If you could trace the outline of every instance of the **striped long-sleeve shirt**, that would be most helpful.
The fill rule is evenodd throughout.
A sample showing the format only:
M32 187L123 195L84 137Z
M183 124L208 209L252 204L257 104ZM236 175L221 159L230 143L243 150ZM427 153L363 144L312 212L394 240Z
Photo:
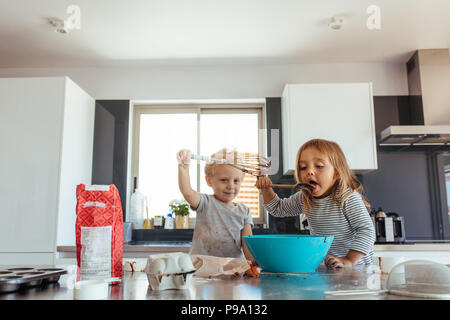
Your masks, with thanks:
M311 235L333 235L334 239L328 253L330 255L340 257L345 257L349 250L354 250L365 254L355 266L372 264L373 254L373 247L375 240L375 229L372 221L359 193L354 190L343 203L344 211L334 199L330 196L319 199L315 198L313 207L309 212L307 216L308 223ZM289 198L281 199L277 196L264 206L272 216L279 217L297 216L303 212L303 203L301 192L297 192Z

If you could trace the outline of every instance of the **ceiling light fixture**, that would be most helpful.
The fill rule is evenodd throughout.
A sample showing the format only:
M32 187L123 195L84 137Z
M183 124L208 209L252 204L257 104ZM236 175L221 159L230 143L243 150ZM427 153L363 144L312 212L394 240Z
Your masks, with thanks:
M333 16L330 20L329 24L327 25L331 28L335 30L337 30L341 29L343 24L344 20L342 17L338 16Z
M67 28L64 21L60 19L49 19L49 23L54 27L55 27L55 32L62 34L68 34L69 32L69 28Z

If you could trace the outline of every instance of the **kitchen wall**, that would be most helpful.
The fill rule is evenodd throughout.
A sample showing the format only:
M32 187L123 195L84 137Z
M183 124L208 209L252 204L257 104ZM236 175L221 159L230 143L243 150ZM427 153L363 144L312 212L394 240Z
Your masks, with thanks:
M115 68L111 67L95 68L8 68L0 69L0 77L37 76L45 76L66 75L96 99L120 99L143 100L166 99L227 99L280 97L285 83L349 82L373 82L373 89L374 95L408 95L408 89L405 63L368 63L366 64L290 64L268 65L228 65L212 66L206 65L194 66L129 67Z
M420 65L420 81L424 110L424 123L427 125L448 125L450 120L450 89L450 61L449 48L445 49L438 49L418 50L418 62Z
M429 186L429 176L427 160L427 154L424 152L382 152L378 151L378 170L368 173L363 176L362 181L365 191L366 197L374 210L380 207L387 213L394 212L404 217L405 223L406 240L430 240L434 238L433 219Z

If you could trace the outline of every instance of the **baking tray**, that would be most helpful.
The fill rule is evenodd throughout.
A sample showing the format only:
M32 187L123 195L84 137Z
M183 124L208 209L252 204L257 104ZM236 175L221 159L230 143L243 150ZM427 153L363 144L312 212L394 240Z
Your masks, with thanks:
M61 268L26 266L20 267L4 267L0 268L0 294L13 292L23 288L23 289L41 286L51 283L58 282L61 275L66 274L67 270Z

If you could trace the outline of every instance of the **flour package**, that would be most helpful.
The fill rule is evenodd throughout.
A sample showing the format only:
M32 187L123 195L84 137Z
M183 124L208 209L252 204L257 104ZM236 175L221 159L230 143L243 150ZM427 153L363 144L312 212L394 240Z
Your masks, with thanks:
M76 189L77 201L76 212L77 216L76 221L76 237L77 265L79 270L78 277L84 280L95 279L107 279L114 278L113 283L120 281L122 274L123 238L123 214L118 190L113 184L109 185L97 185L87 186L81 183Z

